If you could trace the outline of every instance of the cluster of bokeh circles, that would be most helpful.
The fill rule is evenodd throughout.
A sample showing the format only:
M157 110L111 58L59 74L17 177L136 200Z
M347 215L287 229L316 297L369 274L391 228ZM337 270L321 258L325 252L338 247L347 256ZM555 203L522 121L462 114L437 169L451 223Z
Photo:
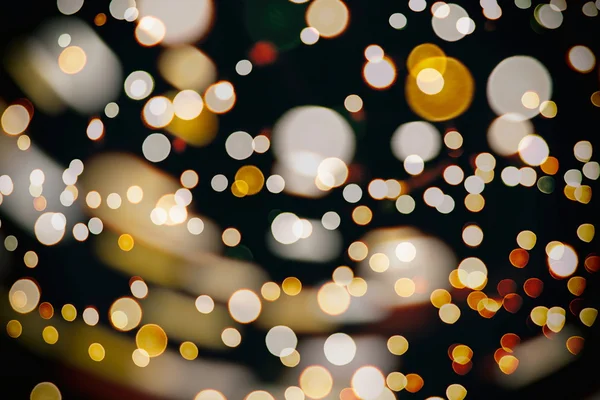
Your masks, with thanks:
M599 310L584 298L587 283L600 269L600 257L593 252L592 187L600 176L591 141L577 135L568 160L560 159L539 126L551 126L560 116L560 105L553 95L558 76L533 55L515 54L499 61L483 80L445 44L470 39L502 20L504 6L531 15L532 33L556 30L570 18L597 18L600 1L572 5L563 0L535 5L523 0L500 4L493 0L480 0L480 14L474 15L458 4L409 0L407 13L394 12L383 22L391 34L403 34L417 13L427 14L436 43L424 42L407 49L400 60L377 43L346 49L361 56L362 93L400 92L411 118L397 121L394 131L368 133L387 137L388 147L378 150L393 157L396 166L385 176L369 176L363 172L379 161L375 153L363 165L354 158L369 137L359 137L356 126L368 119L368 97L351 90L332 107L309 103L289 108L261 132L223 131L222 121L248 94L236 82L253 79L255 70L276 65L285 53L341 38L352 25L352 8L342 0L262 0L246 4L245 20L253 44L234 65L218 65L202 48L202 42L226 15L213 0L113 0L91 19L83 17L84 0L57 0L58 13L7 52L6 70L25 96L17 100L0 99L0 211L14 232L1 225L0 261L7 259L20 276L3 289L2 313L7 335L30 350L123 386L159 398L206 400L338 400L392 400L403 391L428 399L462 400L469 397L464 378L484 357L494 361L490 380L507 387L522 387L571 363L581 351ZM129 279L129 292L111 300L110 308L47 301L35 270L54 267L41 256L68 243L82 245L86 242L102 265ZM407 353L428 351L408 344L424 330L507 316L519 318L529 335L504 330L485 354L475 354L472 343L452 341L445 346L454 380L442 383L447 390L436 394L427 390L430 371L405 370L401 360ZM548 240L538 225L514 224L509 251L477 252L485 239L486 211L500 200L486 191L519 201L520 189L534 191L539 201L563 201L578 210L574 242L558 237ZM73 156L66 167L36 145L35 113L58 117L68 110L86 117L87 123L68 135L82 136L90 147L101 149L85 160ZM244 213L263 213L250 198L268 199L275 205L259 217L269 221L267 232L226 225L213 218L202 197L208 191L221 198L235 198ZM137 47L159 49L155 63L142 70L127 65L97 33L115 23L131 24ZM281 260L281 269L291 262L311 268L335 265L319 283L306 282L289 272L284 279L273 279L245 243L245 238L258 237L268 252ZM467 155L464 144L472 139L452 121L468 114L476 98L476 86L483 89L492 118L484 132L486 147ZM280 370L268 382L230 356L251 334L261 337L256 357L275 359ZM160 167L185 153L204 150L219 151L220 163L235 166L214 174L188 164L174 176ZM111 135L110 121L126 118L144 129L134 152L102 150L101 144ZM593 47L576 41L555 55L575 75L599 74ZM397 313L413 310L425 317L393 325L394 332L361 333L360 327L392 320ZM62 399L60 384L44 380L30 390L32 400ZM543 291L549 281L560 285L572 299L558 305ZM584 89L586 113L599 113L600 91ZM375 224L383 204L407 222ZM434 231L454 231L463 249L459 252ZM411 218L417 209L437 226L426 231ZM296 204L325 211L307 217ZM459 227L449 215L466 214ZM359 239L348 240L347 231L360 232ZM273 157L267 168L257 159ZM345 206L330 206L334 196Z

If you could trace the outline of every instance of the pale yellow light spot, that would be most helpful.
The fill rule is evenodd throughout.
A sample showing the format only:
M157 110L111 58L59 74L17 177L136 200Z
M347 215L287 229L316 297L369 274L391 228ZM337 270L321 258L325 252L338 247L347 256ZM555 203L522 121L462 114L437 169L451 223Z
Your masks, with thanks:
M76 74L82 70L86 66L87 57L85 51L81 48L77 46L69 46L63 50L59 56L58 61L59 66L62 71L67 74L71 75Z
M401 297L409 297L413 295L416 287L414 281L408 278L401 278L396 281L394 286L395 292Z
M395 355L403 355L407 351L409 347L409 343L405 337L398 335L394 335L388 339L387 343L387 347L390 352Z
M325 397L330 393L333 386L333 378L327 369L318 365L314 365L306 368L302 373L299 379L299 385L307 396L313 399L321 399Z
M448 324L454 324L460 317L461 313L459 308L455 304L449 303L441 306L439 310L439 316L442 321Z

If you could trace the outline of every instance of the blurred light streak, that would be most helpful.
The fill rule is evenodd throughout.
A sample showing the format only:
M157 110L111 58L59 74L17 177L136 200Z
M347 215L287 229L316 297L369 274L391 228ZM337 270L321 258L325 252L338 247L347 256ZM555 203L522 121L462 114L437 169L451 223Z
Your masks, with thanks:
M84 115L102 110L106 104L116 99L122 88L123 79L120 61L112 51L86 23L74 17L61 17L44 23L31 38L21 42L15 42L7 57L7 69L19 86L38 107L48 113L62 112L63 105L67 105ZM59 56L64 49L57 44L56 37L67 32L73 38L70 46L76 46L82 49L86 58L85 64L79 72L72 74L65 73L59 66Z
M568 325L559 332L554 334L550 340L545 335L540 335L535 338L523 342L515 348L513 354L519 361L518 367L514 373L507 375L497 369L495 373L495 380L503 386L514 389L523 387L536 381L557 371L577 358L569 352L565 344L568 338L577 334L576 329Z
M159 357L151 359L150 364L143 368L138 367L133 363L131 356L136 347L134 339L100 326L90 327L79 320L69 323L58 320L52 322L59 332L60 337L57 343L51 346L43 342L41 332L46 323L35 313L18 316L23 326L23 332L20 339L24 345L40 355L52 358L76 368L90 373L108 381L118 383L145 393L176 399L192 399L201 389L212 388L220 391L229 398L241 398L256 385L252 373L245 367L225 361L215 361L205 358L189 361L182 358L176 350L168 350ZM89 343L100 342L106 350L106 356L101 363L92 362L88 354ZM9 308L6 303L2 303L0 310L3 319L17 318L17 314ZM6 292L0 288L0 295L6 297Z
M30 175L33 170L38 169L43 170L45 177L43 188L43 195L47 203L45 212L61 212L67 219L66 231L70 232L75 224L83 219L83 212L77 203L73 203L70 207L64 207L60 201L60 195L65 185L62 178L64 170L58 163L47 155L33 143L27 151L20 151L16 146L17 138L4 135L0 135L0 172L10 176L14 184L14 190L9 196L3 196L0 212L6 215L23 229L34 235L34 226L40 214L34 207L33 198L29 191L30 183ZM71 239L72 235L67 234L65 239Z

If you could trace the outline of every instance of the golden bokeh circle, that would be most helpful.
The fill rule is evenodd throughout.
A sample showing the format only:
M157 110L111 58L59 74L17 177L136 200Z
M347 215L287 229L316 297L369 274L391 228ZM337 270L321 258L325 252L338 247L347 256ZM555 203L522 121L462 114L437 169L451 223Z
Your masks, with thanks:
M407 76L405 87L405 92L407 101L410 107L416 114L425 119L431 121L446 121L457 117L466 111L471 104L474 93L474 80L469 70L458 60L454 58L431 57L420 62L413 70L419 71L425 68L430 68L444 62L439 58L442 58L446 63L443 75L444 85L439 93L432 95L425 94L418 86L416 77L411 74Z
M446 56L443 50L436 45L431 43L424 43L417 46L412 50L407 59L406 65L409 72L415 79L423 68L434 68L443 75L445 71L447 62L446 60ZM427 60L433 60L426 64L418 65Z
M162 354L166 349L168 340L165 331L159 326L155 324L146 324L140 328L136 335L136 344L138 348L146 351L150 357L156 357Z
M234 186L237 182L238 186L240 181L246 182L247 189L245 195L253 195L258 193L262 188L264 184L264 176L260 169L255 166L249 165L240 168L237 172L235 176L235 181Z

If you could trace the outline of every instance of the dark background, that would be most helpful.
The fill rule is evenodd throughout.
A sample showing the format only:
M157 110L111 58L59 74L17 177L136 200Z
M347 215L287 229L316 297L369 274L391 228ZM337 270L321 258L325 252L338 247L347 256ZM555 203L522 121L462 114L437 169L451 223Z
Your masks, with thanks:
M562 193L564 171L582 166L573 156L573 145L580 140L590 140L598 150L600 111L590 103L590 95L599 88L598 68L587 75L570 70L565 59L569 48L578 44L586 45L600 57L600 17L590 18L582 15L580 1L569 2L562 27L552 32L535 25L532 8L520 11L512 2L501 3L503 14L499 21L486 21L476 0L462 4L477 24L475 33L453 44L437 39L431 27L429 10L413 13L404 1L347 1L352 19L344 35L309 46L298 42L306 5L297 5L281 0L217 0L216 21L211 33L197 45L217 63L219 78L233 81L239 98L233 110L220 118L219 134L212 144L203 148L188 148L162 162L159 167L176 177L188 167L200 173L200 185L193 190L196 208L223 226L237 226L248 252L232 251L233 257L249 257L265 268L276 282L295 275L307 286L328 278L338 264L352 265L344 252L334 263L313 265L283 260L269 253L264 240L273 210L291 211L308 218L320 218L325 211L336 210L342 217L341 231L346 246L374 227L412 225L441 238L454 249L458 257L478 256L487 263L490 276L487 292L501 279L513 278L518 284L525 303L517 315L502 311L487 321L460 304L463 314L457 325L446 325L437 319L408 337L413 350L404 356L401 372L418 372L425 380L425 387L414 395L403 390L398 397L420 399L443 394L450 383L462 383L469 391L467 398L585 399L599 390L599 323L586 331L586 346L578 361L517 392L507 392L487 379L494 367L486 361L498 346L500 337L507 332L518 333L524 341L541 333L539 328L526 323L530 309L536 305L568 307L571 298L564 282L550 278L545 262L544 245L551 240L562 240L576 247L580 260L578 274L588 279L584 304L598 308L598 282L581 266L586 255L596 250L598 240L586 245L576 238L576 227L585 222L597 224L595 201L585 205L567 200ZM447 216L420 204L410 216L398 214L392 201L374 201L365 194L361 202L375 211L372 223L366 228L351 224L350 213L354 206L345 202L339 189L323 199L313 200L263 192L240 200L228 192L216 193L210 188L210 178L220 172L231 178L243 162L229 159L223 145L228 134L239 129L255 135L271 127L280 115L296 105L317 104L332 108L351 119L343 107L343 99L352 92L361 96L365 104L365 120L353 123L357 137L354 180L363 187L374 177L408 179L400 163L392 155L388 141L399 124L419 119L409 108L404 96L405 60L412 48L427 41L439 45L448 55L459 59L472 71L477 91L470 109L457 119L435 124L442 132L455 127L464 137L463 154L455 161L467 171L472 171L472 155L488 150L486 129L495 117L487 102L485 88L490 71L505 57L523 54L535 57L549 69L553 78L553 98L559 109L555 119L534 118L533 123L560 162L555 193L546 195L533 188L503 186L499 174L503 167L521 162L497 157L496 178L485 188L486 207L481 213L468 213L462 204L465 189L444 185L444 190L456 199L456 209ZM16 232L21 245L11 256L9 273L1 278L6 288L21 276L32 276L43 286L43 300L56 305L72 303L80 310L89 304L97 305L103 324L112 300L129 293L128 278L101 265L92 255L90 241L45 248L2 217L2 231ZM89 117L68 111L54 118L37 111L28 130L33 141L65 166L75 157L84 161L97 152L124 150L141 156L141 142L151 132L138 117L144 102L134 101L121 92L119 115L114 119L103 118L107 133L102 141L92 142L84 135ZM94 394L94 387L111 385L36 356L3 333L0 337L0 399L26 399L35 384L47 380L57 383L65 399L146 399L150 397L115 387L110 396ZM157 71L156 60L161 47L141 48L133 37L134 24L111 18L107 1L88 1L75 16L87 22L120 58L126 75L141 68L155 77L155 94L171 89ZM6 1L0 13L0 50L3 57L10 41L34 31L41 22L59 14L54 1ZM268 354L262 336L250 328L241 346L225 357L250 366L264 381L276 380L283 368L277 359ZM387 91L375 91L362 81L363 51L368 44L379 44L396 63L399 81ZM235 73L235 63L244 58L257 40L271 40L281 48L276 63L262 67L255 65L251 74L242 78ZM538 239L527 268L518 271L508 263L508 253L516 246L515 235L525 228L536 232ZM452 372L447 347L454 342L469 343L475 354L473 370L464 377ZM347 333L369 332L390 335L400 332L405 316L400 314L379 324L349 327ZM462 242L460 233L467 222L478 222L486 235L480 248L468 249ZM0 68L0 95L7 104L25 96ZM536 276L546 283L543 296L532 300L522 292L522 282ZM26 269L21 258L27 249L36 250L42 263L61 267ZM388 18L393 12L402 12L408 17L408 26L399 32L389 27ZM273 161L270 152L249 159L267 174ZM101 11L108 16L106 25L96 28L92 18ZM443 150L432 166L450 158ZM567 311L567 321L582 326L578 319ZM217 357L204 348L200 357ZM421 203L422 189L412 194ZM440 175L431 184L442 184ZM436 313L432 306L425 312Z

